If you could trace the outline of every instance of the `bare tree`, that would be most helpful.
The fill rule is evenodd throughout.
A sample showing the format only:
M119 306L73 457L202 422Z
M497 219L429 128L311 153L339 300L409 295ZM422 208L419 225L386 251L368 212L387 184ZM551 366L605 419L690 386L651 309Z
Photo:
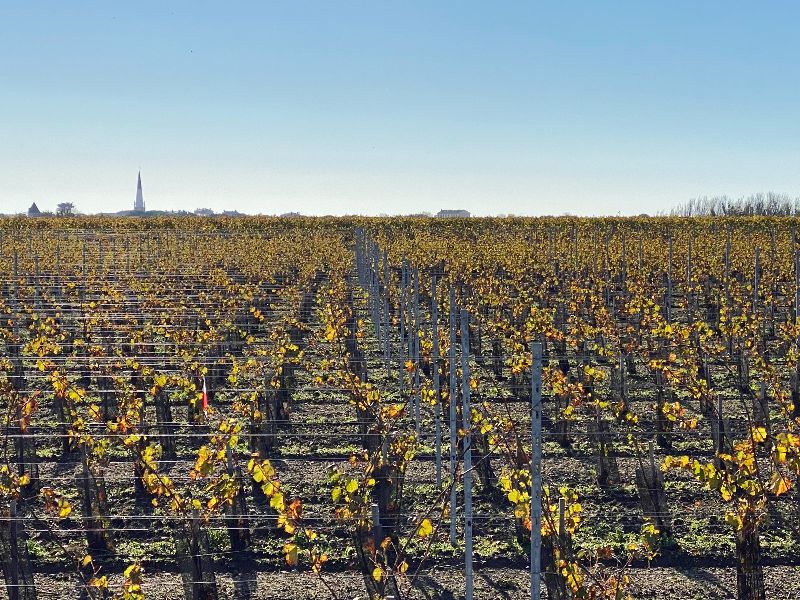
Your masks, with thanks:
M784 216L797 215L800 207L800 198L792 198L788 195L773 192L753 194L747 197L741 197L735 200L727 196L718 196L710 197L704 196L691 199L676 207L669 213L673 216Z

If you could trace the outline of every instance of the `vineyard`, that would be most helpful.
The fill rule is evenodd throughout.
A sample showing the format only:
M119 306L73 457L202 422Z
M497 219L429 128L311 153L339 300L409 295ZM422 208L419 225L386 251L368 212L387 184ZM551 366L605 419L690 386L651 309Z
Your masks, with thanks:
M301 598L551 598L800 598L800 220L791 217L547 219L279 218L124 218L0 219L0 558L5 582L0 598L222 599Z

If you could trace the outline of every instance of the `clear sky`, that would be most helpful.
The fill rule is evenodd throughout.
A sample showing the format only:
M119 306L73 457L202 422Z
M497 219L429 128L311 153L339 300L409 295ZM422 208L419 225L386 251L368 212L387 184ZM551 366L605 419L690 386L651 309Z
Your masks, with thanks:
M663 210L696 195L740 195L769 190L800 196L800 4L796 2L533 2L407 1L109 2L0 0L0 212L24 211L34 200L44 210L69 200L85 213L133 208L137 170L141 170L148 209L228 209L267 214L298 211L304 214L405 213L464 207L476 214L633 214Z

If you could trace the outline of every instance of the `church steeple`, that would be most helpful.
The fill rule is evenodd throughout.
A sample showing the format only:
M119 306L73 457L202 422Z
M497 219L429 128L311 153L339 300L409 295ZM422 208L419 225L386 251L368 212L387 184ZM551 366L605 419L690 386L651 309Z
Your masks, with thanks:
M143 199L142 187L141 178L141 172L139 171L138 177L136 199L135 198L134 211L137 212L145 212L145 207Z

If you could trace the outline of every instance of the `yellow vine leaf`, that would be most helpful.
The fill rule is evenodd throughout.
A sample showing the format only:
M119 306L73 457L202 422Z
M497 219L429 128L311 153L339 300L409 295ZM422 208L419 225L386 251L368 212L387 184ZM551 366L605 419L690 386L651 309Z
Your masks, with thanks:
M756 443L760 443L765 441L767 437L767 433L765 427L753 427L752 432L753 439Z
M779 496L785 493L790 489L792 485L791 481L781 475L781 474L776 472L772 475L769 488L771 492L777 496Z
M298 562L298 546L293 543L288 543L284 545L283 550L287 564L290 566L296 566Z
M420 537L424 538L430 535L433 531L433 527L431 521L426 517L420 524L418 528L417 532Z

